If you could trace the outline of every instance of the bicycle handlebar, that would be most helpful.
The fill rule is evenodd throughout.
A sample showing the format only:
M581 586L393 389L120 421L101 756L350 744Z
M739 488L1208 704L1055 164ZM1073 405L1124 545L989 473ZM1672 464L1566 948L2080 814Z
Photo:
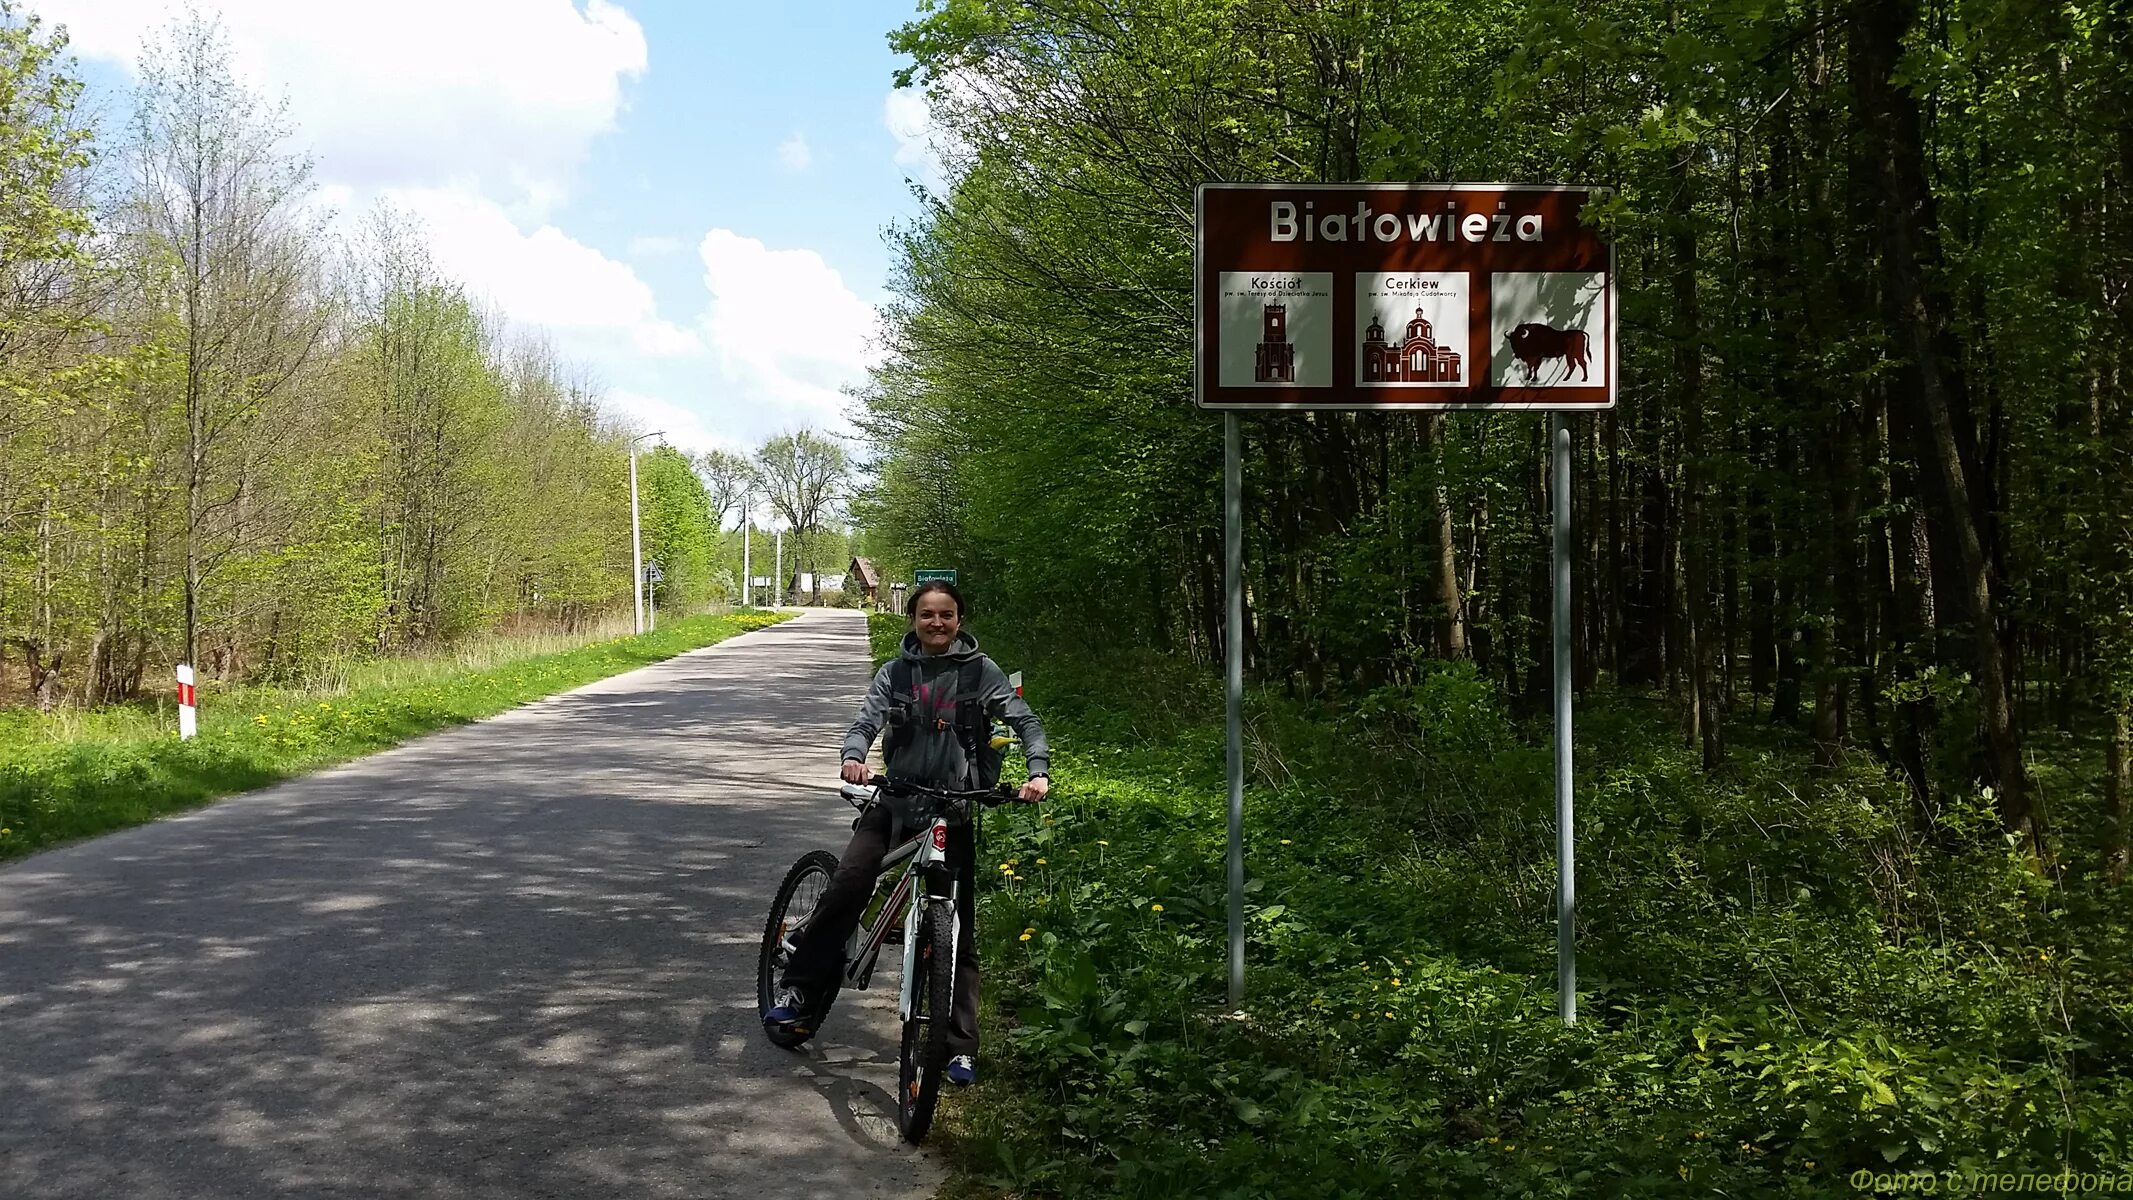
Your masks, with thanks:
M876 794L887 792L902 795L915 795L937 800L948 806L967 812L968 805L973 802L992 807L1014 800L1017 794L1011 785L1004 782L993 788L969 790L953 790L933 788L907 780L898 780L882 774L873 774L865 786L874 790ZM856 807L864 807L874 796L863 797L852 795L856 785L845 785L840 793Z

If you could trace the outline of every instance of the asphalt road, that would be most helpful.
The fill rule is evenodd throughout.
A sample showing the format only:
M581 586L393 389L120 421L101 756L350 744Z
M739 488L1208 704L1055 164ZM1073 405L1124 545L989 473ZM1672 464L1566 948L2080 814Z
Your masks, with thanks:
M932 1195L942 1172L895 1139L893 969L868 993L846 994L819 1042L803 1055L777 1050L761 1038L753 996L756 946L773 887L803 850L843 846L850 814L834 793L838 742L869 677L863 617L826 610L279 787L0 867L0 1197L917 1197Z

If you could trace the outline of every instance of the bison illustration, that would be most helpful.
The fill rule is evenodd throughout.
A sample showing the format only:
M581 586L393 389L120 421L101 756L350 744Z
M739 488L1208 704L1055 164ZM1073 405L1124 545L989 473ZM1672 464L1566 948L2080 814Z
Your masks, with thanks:
M1551 358L1565 359L1565 381L1573 367L1580 372L1580 378L1589 381L1588 355L1589 339L1583 330L1558 330L1545 324L1527 323L1518 326L1505 336L1513 353L1525 368L1527 384L1535 383L1542 364Z

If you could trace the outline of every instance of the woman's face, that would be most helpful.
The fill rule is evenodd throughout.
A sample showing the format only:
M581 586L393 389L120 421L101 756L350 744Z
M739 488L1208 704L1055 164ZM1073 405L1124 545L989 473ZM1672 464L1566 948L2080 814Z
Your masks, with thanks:
M943 592L936 591L924 594L919 599L913 621L914 629L924 651L930 654L943 653L953 644L960 630L960 616L954 598Z

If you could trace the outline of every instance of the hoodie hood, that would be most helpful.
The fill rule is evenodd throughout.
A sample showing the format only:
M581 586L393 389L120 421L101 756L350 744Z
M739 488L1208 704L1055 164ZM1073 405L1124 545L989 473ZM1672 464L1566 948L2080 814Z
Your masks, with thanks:
M960 631L948 649L939 655L928 655L924 650L915 631L907 631L902 642L900 657L923 663L929 661L962 663L979 653L979 643L968 631Z

